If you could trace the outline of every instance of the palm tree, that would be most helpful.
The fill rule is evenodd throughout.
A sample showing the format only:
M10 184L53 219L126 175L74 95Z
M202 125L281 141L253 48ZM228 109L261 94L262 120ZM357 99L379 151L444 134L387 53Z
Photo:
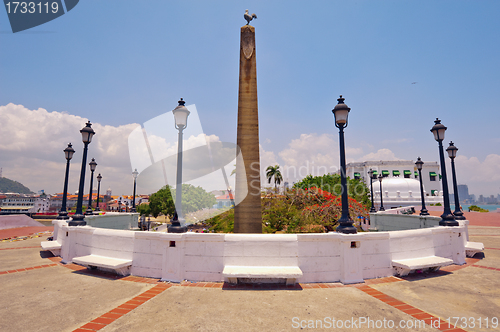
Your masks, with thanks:
M266 176L268 180L268 183L271 183L271 180L274 176L275 189L277 193L277 185L278 185L282 182L283 178L280 169L279 171L280 166L278 165L274 165L276 166L268 166L266 170Z

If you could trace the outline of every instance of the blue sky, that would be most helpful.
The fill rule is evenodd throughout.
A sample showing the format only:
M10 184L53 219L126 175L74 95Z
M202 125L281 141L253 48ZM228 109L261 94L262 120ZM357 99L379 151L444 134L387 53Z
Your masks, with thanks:
M459 149L456 164L459 183L467 183L472 193L490 195L500 193L499 79L500 75L500 1L168 1L86 0L58 19L13 35L5 10L0 12L0 119L10 119L0 134L0 164L4 176L20 181L33 190L62 191L64 164L61 151L69 140L82 151L78 131L88 120L108 129L107 142L98 133L89 148L95 151L98 162L110 175L108 184L116 194L127 193L131 165L128 158L127 135L136 126L175 108L180 97L195 105L205 134L217 136L223 142L236 142L239 51L239 28L246 23L243 18L245 8L259 17L251 23L256 28L256 44L261 154L262 167L277 163L285 167L299 167L306 162L338 166L338 134L331 111L341 93L351 110L346 135L347 161L391 159L438 161L438 148L430 131L437 116L448 127L445 147L451 139ZM78 151L73 162L70 192L77 189ZM60 124L66 120L72 131ZM24 111L14 107L10 103L23 106Z

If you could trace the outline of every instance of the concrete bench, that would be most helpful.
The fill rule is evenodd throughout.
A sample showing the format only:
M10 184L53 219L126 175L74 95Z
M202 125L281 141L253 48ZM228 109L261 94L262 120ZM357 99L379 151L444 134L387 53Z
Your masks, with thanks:
M483 243L475 242L466 242L465 246L466 254L467 257L473 257L476 253L481 252L484 250L484 246Z
M62 247L61 243L60 243L56 241L42 241L41 244L42 249L45 250L51 251L51 253L55 256L60 256L61 254L61 247Z
M286 279L286 284L291 285L295 284L296 279L303 276L301 269L297 266L225 266L223 272L223 277L228 278L229 283L237 283L238 278L249 279L260 279L262 282L270 279Z
M239 282L250 283L258 282L263 283L274 283L284 281L289 285L295 283L297 278L303 277L303 273L298 264L298 243L296 234L279 234L278 236L270 237L265 234L226 234L224 240L224 265L222 273L223 278L231 283L235 283Z
M446 254L445 248L452 244L452 239L449 235L447 229L438 227L434 228L430 228L411 230L396 231L390 232L390 246L392 255L391 260L393 269L396 275L405 276L413 272L421 270L428 270L437 271L443 266L454 264L452 257ZM442 255L448 256L443 258ZM457 240L459 235L457 233Z
M103 269L112 270L118 274L124 276L130 274L130 268L132 264L132 260L113 258L91 254L86 256L76 257L72 258L72 262L91 268L95 268L99 267Z
M435 256L430 256L426 257L414 258L408 259L396 260L392 260L392 265L395 270L397 275L401 276L405 276L412 272L425 269L435 271L439 270L443 266L445 266L453 264L453 260L446 258Z

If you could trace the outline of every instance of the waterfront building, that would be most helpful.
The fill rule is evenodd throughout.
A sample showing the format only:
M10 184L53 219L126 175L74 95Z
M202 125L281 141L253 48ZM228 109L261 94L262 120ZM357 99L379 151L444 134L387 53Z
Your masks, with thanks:
M346 175L351 178L358 179L362 179L369 188L370 181L368 172L371 168L377 176L381 173L384 178L382 184L382 193L380 193L378 180L374 180L373 188L374 192L374 203L377 211L379 207L381 194L382 195L385 208L394 208L408 206L420 206L421 202L420 191L420 186L417 169L414 161L367 161L363 162L350 163L346 165ZM443 197L440 170L438 163L433 161L430 162L426 161L423 166L422 172L422 179L426 204L429 205L438 203L443 204Z
M35 203L35 199L34 195L30 195L14 193L6 193L2 195L3 198L0 205L0 214L29 214L31 209L33 209Z

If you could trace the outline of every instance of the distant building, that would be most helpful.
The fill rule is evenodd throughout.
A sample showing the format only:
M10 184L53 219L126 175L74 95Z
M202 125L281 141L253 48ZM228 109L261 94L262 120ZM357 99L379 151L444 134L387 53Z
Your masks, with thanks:
M35 198L34 207L28 212L37 213L48 213L50 208L51 203L50 200L50 196L43 194Z
M363 180L369 189L370 187L370 181L368 172L371 168L376 176L382 174L383 178L382 185L382 193L380 191L380 184L378 180L373 180L374 204L377 210L380 208L380 197L382 196L385 209L409 206L417 206L421 205L420 184L418 177L418 172L414 161L367 161L365 162L350 163L346 165L346 175L351 178ZM443 204L443 195L441 188L439 165L435 162L424 162L422 172L422 176L424 191L426 198L426 205L439 203Z
M60 211L62 207L62 203L63 193L57 193L57 194L51 196L50 203L49 212L55 213L56 212ZM77 205L77 201L78 195L74 195L69 194L67 195L66 204L66 208L68 212L70 210ZM87 194L87 198L88 200L88 196Z
M459 200L462 204L466 204L470 203L470 197L468 187L466 184L461 184L457 185L457 188Z
M226 191L222 190L223 194L219 196L216 196L216 204L212 207L216 208L220 208L229 207L233 206L234 202L234 198L231 192Z
M35 206L35 202L37 195L30 195L14 193L6 193L0 196L2 197L0 204L0 214L30 214Z
M418 180L418 172L414 161L367 161L365 162L348 163L346 166L346 175L351 178L355 178L362 179L369 187L370 181L368 172L371 168L377 176L381 173L384 178L397 178L414 179ZM439 196L442 190L440 170L438 163L434 161L425 161L421 172L424 189L427 196Z

